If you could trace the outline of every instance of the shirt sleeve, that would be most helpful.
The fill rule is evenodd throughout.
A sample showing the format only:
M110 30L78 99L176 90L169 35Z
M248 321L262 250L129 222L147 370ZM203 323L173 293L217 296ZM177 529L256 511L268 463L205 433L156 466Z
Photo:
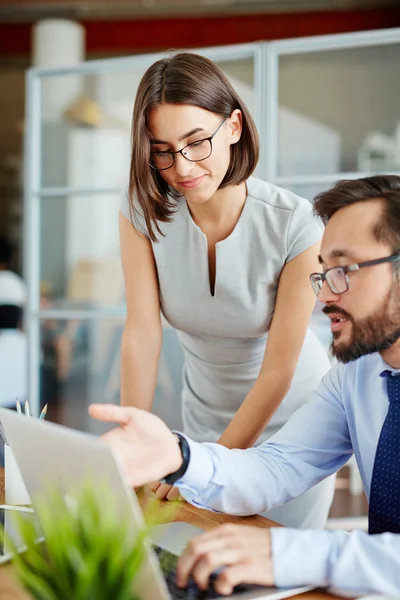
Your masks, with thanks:
M352 533L311 530L305 531L286 528L275 528L271 530L272 542L272 556L275 584L280 587L293 587L301 585L309 585L327 587L352 597L362 594L377 593L386 594L398 598L400 594L400 535L387 533L371 536L361 530Z
M200 507L231 514L242 515L257 514L271 509L297 497L314 485L338 470L350 457L352 450L344 407L341 401L339 365L325 376L312 401L300 408L279 432L270 439L257 447L245 450L230 450L218 444L189 442L191 450L191 458L188 470L176 484L185 498L190 502Z
M298 198L299 201L292 214L287 233L287 243L286 262L290 262L294 258L316 243L322 238L323 230L323 226L322 222L318 217L314 216L312 206L310 202L303 198Z
M131 214L129 203L129 187L127 183L123 188L120 195L120 200L119 207L120 211L125 218L132 222L133 218L133 226L143 235L149 237L148 231L145 220L144 216L143 211L136 197L134 199L134 209Z

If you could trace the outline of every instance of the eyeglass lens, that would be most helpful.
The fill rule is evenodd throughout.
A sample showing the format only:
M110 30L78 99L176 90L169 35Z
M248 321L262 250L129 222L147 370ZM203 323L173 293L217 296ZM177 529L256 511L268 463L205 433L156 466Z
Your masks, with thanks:
M333 293L337 293L339 294L345 292L347 289L347 282L345 273L342 268L338 267L339 268L334 268L330 270L326 273L326 278L329 286Z
M338 294L343 293L348 290L348 286L345 271L340 267L336 268L329 269L325 274L325 278L320 274L314 274L311 278L311 284L316 295L318 296L322 288L323 281L326 280L331 291Z
M195 142L185 147L181 152L186 159L193 162L198 162L209 157L212 149L211 140L206 139ZM155 167L160 170L170 168L174 163L174 154L167 152L154 152L152 155L152 162Z

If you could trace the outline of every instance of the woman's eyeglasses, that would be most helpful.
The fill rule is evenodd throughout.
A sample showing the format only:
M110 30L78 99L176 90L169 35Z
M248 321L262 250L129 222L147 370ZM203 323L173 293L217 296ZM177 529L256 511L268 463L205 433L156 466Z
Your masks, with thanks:
M151 152L150 166L159 171L165 170L170 168L174 165L175 159L175 155L179 153L187 160L191 162L199 162L208 158L212 153L212 140L220 129L226 120L226 118L224 118L212 135L208 137L191 143L177 151L161 151Z
M328 269L322 273L312 273L310 276L310 282L317 297L322 289L322 287L325 280L333 294L342 294L349 290L349 284L348 273L357 271L362 268L389 262L394 262L400 259L400 249L397 252L387 257L350 265L346 266L333 267Z

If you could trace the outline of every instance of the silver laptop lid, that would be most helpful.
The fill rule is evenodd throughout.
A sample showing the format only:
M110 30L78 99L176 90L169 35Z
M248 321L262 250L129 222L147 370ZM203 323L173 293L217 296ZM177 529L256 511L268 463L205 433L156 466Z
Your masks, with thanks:
M7 440L12 449L34 506L36 497L43 494L50 489L57 489L64 495L70 496L84 484L91 480L98 485L99 493L106 486L114 491L116 509L123 515L132 514L131 522L126 524L127 530L137 531L143 524L143 516L137 499L133 491L127 484L110 449L93 436L52 423L24 417L11 410L0 408L0 421L5 431ZM166 600L170 597L156 557L149 546L148 556L136 585L144 600Z

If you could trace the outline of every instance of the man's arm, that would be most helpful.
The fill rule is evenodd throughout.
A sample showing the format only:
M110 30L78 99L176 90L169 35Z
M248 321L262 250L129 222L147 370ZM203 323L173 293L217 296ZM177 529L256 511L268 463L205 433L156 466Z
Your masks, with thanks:
M272 558L275 584L279 586L315 585L354 592L354 595L376 592L396 597L400 596L400 535L388 533L370 536L366 532L358 531L352 533L324 531L305 531L274 527L271 531L272 541Z
M324 378L312 402L301 408L273 438L259 447L245 450L230 450L218 444L201 444L189 441L191 455L187 470L183 476L176 482L185 497L194 504L212 510L241 515L259 513L291 500L340 468L348 459L352 451L345 412L341 400L339 369L334 368ZM92 417L102 420L119 423L120 427L105 434L102 438L115 452L126 477L134 487L158 480L178 470L182 465L182 459L176 437L160 419L151 413L131 407L119 407L112 405L93 405L88 408Z
M258 527L232 524L224 524L192 539L178 562L177 571L177 584L185 588L189 578L193 578L201 589L206 589L212 573L220 572L214 584L219 594L231 594L234 587L241 583L283 587L311 586L332 588L351 597L372 593L384 593L396 598L400 597L400 535L388 534L370 536L360 531L352 533L278 528L267 529Z
M320 481L338 470L348 459L352 451L345 413L341 399L340 380L340 368L334 368L325 376L312 401L300 409L279 432L268 441L255 448L244 450L230 450L218 444L201 444L189 441L191 452L191 459L185 475L176 483L182 495L190 502L198 506L230 514L246 515L260 513L282 504L298 496Z

